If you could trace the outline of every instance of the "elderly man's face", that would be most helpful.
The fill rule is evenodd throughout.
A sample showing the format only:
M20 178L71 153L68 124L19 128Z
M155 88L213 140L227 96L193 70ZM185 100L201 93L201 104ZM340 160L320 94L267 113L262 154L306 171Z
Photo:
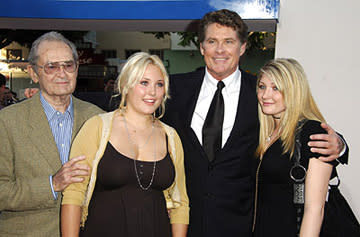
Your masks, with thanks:
M69 46L64 43L60 41L43 41L39 46L39 58L37 64L37 73L32 69L30 73L35 83L39 82L42 93L45 98L50 99L65 98L70 96L74 92L76 85L77 71L78 73L77 67L74 72L68 72L66 69L65 71L66 63L74 62L72 52ZM55 65L60 62L60 65L65 65L52 72L43 68L47 65Z

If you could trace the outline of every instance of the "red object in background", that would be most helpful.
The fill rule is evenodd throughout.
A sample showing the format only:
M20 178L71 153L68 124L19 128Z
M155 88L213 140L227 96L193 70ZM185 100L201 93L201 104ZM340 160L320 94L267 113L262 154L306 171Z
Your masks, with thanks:
M105 59L104 55L100 54L95 54L93 49L89 48L90 49L77 49L79 57L79 64L91 64L102 65L106 65Z

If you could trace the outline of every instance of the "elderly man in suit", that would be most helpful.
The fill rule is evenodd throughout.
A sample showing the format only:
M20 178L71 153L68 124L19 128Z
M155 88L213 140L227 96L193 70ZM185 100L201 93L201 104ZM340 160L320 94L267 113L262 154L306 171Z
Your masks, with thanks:
M199 33L200 50L204 58L206 65L205 69L183 74L173 75L170 79L171 98L168 102L164 120L176 129L183 143L185 163L187 189L190 202L190 222L188 236L195 237L216 237L251 236L251 228L253 212L253 204L254 184L252 175L254 174L253 166L255 149L258 143L258 136L259 128L256 93L256 78L238 69L240 57L245 52L248 30L246 25L237 13L227 10L220 10L208 13L201 19ZM330 133L326 135L317 135L313 138L320 141L311 142L314 150L330 157L322 159L335 159L343 148L343 144L334 131L330 128L324 125Z
M38 38L33 44L29 54L29 62L28 71L33 81L40 84L40 93L27 100L4 109L0 111L0 212L0 236L60 236L59 219L61 196L61 191L71 183L82 182L83 178L79 177L89 174L88 167L78 164L78 160L84 160L81 156L68 161L68 156L71 142L84 122L93 115L101 113L100 109L93 105L74 98L72 94L75 88L78 69L78 55L74 44L56 32L49 32Z

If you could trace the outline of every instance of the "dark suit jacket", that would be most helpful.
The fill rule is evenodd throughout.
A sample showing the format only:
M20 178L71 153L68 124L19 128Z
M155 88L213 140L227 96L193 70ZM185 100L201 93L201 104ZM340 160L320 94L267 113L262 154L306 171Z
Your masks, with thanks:
M170 79L170 92L171 98L168 102L164 121L175 128L179 134L183 144L186 174L187 190L190 202L190 223L188 235L194 237L213 237L251 236L251 227L253 212L253 206L254 184L252 175L254 162L254 154L258 141L259 124L258 119L256 91L256 78L243 72L241 78L241 87L235 123L227 142L218 154L213 162L209 161L194 132L190 127L193 114L204 76L205 70L198 70L190 73L173 75Z
M61 197L59 196L58 200L54 200L49 181L49 176L54 174L61 168L61 163L57 147L40 100L39 93L32 98L6 108L0 111L0 217L0 236L60 236L59 220ZM87 119L94 115L102 112L99 108L89 103L80 100L73 97L74 113L74 118L72 138L76 135L80 128Z

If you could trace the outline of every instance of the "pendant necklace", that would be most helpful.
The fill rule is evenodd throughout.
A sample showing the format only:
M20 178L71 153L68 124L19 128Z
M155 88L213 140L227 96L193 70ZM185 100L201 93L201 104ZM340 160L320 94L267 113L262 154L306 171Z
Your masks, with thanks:
M271 139L272 136L270 135L266 138L266 142L269 143Z
M135 173L136 175L137 180L140 187L143 191L147 191L151 186L153 182L156 168L156 161L153 162L153 166L151 179L149 183L146 187L143 186L141 182L141 178L139 177L137 168L136 159L134 158L133 160ZM141 149L146 146L146 145L149 141L154 131L154 127L155 119L152 124L152 129L150 134L145 142L141 147L136 144L132 139L128 129L127 124L125 117L126 116L123 116L124 126L127 133L128 139L130 143L138 147L138 149ZM156 138L154 141L154 161L156 158Z
M266 142L269 143L273 137L275 137L273 133L272 133L266 138Z
M271 143L269 142L273 139L272 138L276 139L274 138L278 138L280 130L279 128L275 128L266 139L265 139L267 143Z

